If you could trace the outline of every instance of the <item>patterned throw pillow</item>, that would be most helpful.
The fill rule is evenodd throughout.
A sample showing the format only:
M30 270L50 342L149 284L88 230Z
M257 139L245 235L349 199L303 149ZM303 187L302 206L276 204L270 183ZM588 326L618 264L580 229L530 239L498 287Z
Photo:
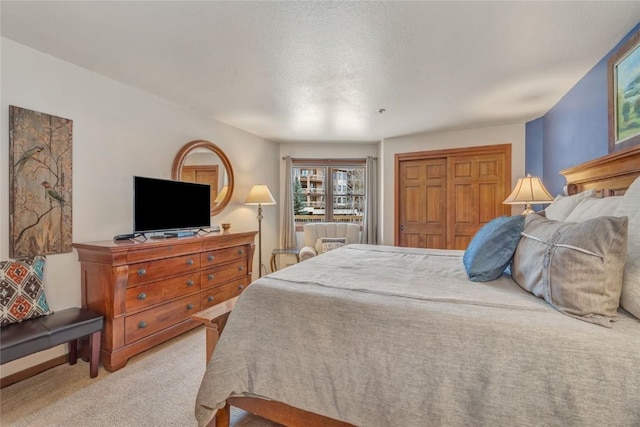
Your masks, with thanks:
M43 285L43 271L45 263L45 256L35 256L19 260L10 259L0 262L0 326L50 314L52 313L47 303Z
M477 282L484 282L497 279L505 270L509 264L517 247L524 224L525 218L521 215L515 216L502 216L492 220L479 229L468 246L463 256L463 263L470 280Z
M346 245L346 238L328 238L324 237L319 239L321 243L320 244L320 249L318 252L319 254L324 253L342 246Z

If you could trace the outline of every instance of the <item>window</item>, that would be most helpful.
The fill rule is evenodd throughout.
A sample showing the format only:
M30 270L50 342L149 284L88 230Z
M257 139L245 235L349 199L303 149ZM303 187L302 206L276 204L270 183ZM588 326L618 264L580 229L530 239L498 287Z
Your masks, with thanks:
M293 162L294 211L296 227L299 231L305 223L314 222L352 222L362 225L366 197L365 190L365 160L336 160L297 160Z

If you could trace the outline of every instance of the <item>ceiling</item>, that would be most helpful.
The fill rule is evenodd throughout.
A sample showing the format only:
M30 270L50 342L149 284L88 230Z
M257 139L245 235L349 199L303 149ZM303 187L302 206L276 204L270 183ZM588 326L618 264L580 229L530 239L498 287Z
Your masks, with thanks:
M2 36L188 108L199 113L274 141L374 141L399 135L527 121L542 116L640 21L640 1L463 2L341 1L270 2L232 1L5 1L0 2Z

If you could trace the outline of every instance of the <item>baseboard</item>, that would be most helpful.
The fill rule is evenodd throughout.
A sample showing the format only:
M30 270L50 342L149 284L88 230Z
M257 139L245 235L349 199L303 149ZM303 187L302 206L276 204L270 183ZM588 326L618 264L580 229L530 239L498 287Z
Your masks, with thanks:
M68 356L69 355L65 354L26 369L7 376L0 379L0 389L10 385L26 379L36 375L49 369L59 365L64 364L68 362Z

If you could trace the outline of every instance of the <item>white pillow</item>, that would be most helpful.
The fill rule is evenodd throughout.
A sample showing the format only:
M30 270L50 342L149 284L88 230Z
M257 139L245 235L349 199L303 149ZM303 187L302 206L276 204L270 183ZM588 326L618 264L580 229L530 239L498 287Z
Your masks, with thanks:
M640 178L637 178L632 184L623 197L621 202L614 212L614 216L627 216L629 220L628 225L628 251L627 260L624 271L622 290L620 305L631 314L640 319Z
M589 197L582 199L569 215L565 218L564 222L581 222L598 217L605 216L613 216L616 209L622 200L623 196L613 196L601 198Z
M594 197L595 192L592 188L583 192L570 196L558 196L554 199L553 203L544 210L546 218L557 221L564 221L571 213L576 206L584 199L590 197Z

